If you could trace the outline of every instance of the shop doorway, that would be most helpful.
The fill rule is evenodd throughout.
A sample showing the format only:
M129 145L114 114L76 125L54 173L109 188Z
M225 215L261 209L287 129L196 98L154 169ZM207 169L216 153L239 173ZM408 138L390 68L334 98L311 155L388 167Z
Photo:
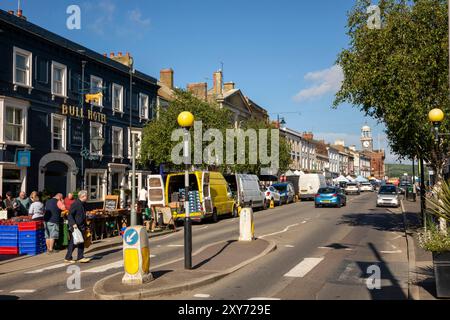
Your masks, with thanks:
M45 185L44 189L52 194L61 193L66 196L67 192L67 185L68 167L64 163L55 161L47 164L45 168L45 179L44 177Z

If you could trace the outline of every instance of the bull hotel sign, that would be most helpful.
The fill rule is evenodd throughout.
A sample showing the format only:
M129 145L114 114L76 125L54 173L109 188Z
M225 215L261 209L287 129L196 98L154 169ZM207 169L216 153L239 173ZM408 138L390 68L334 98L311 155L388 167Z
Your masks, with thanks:
M106 114L89 110L86 112L81 108L75 106L71 106L64 104L61 107L62 114L65 115L82 119L85 118L91 121L98 122L105 124L107 123L107 119Z

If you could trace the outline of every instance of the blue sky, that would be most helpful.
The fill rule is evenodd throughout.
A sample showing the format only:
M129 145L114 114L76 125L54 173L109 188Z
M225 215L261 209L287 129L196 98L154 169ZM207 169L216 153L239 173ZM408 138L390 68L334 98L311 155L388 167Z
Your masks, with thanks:
M207 81L212 85L212 74L224 64L224 81L233 81L247 96L267 109L275 119L277 112L299 112L300 114L283 114L290 128L300 131L312 130L318 138L325 138L329 143L339 138L345 139L347 145L355 144L359 145L360 129L366 122L372 127L376 148L378 148L378 135L381 135L381 148L388 148L382 126L377 126L374 120L367 118L356 109L348 105L342 105L336 110L331 109L333 98L342 78L340 70L334 66L339 51L347 46L346 26L346 14L355 2L351 0L340 1L332 0L244 0L163 0L95 0L21 0L24 14L32 22L101 53L118 52L129 52L134 56L137 69L155 77L159 77L159 69L171 67L175 70L175 86L185 88L187 83ZM67 7L74 4L81 7L81 30L70 30L66 28ZM4 10L17 8L17 0L1 0L0 8ZM388 163L396 158L389 154Z

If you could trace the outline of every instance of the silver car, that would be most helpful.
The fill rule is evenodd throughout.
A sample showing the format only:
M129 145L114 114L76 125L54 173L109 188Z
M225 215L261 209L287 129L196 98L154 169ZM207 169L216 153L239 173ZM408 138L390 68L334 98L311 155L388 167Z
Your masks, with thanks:
M396 207L396 208L400 207L400 202L399 193L397 187L393 185L385 185L380 187L377 198L377 207L386 206L392 207Z

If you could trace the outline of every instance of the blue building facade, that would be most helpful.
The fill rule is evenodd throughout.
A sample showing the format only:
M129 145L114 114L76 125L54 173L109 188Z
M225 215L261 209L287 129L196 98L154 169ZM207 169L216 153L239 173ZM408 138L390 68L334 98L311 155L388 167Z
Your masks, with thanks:
M88 190L91 202L101 202L106 195L129 189L131 178L131 137L135 138L138 146L143 127L155 114L158 87L156 79L135 70L116 60L129 61L131 56L106 57L37 26L13 14L0 10L0 192L3 196L8 190L16 194L20 191L42 191L68 193L84 188ZM146 178L150 171L146 168L137 167L136 188L145 187ZM31 161L29 168L18 166L18 151L30 151ZM85 102L85 94L103 93L99 101Z

